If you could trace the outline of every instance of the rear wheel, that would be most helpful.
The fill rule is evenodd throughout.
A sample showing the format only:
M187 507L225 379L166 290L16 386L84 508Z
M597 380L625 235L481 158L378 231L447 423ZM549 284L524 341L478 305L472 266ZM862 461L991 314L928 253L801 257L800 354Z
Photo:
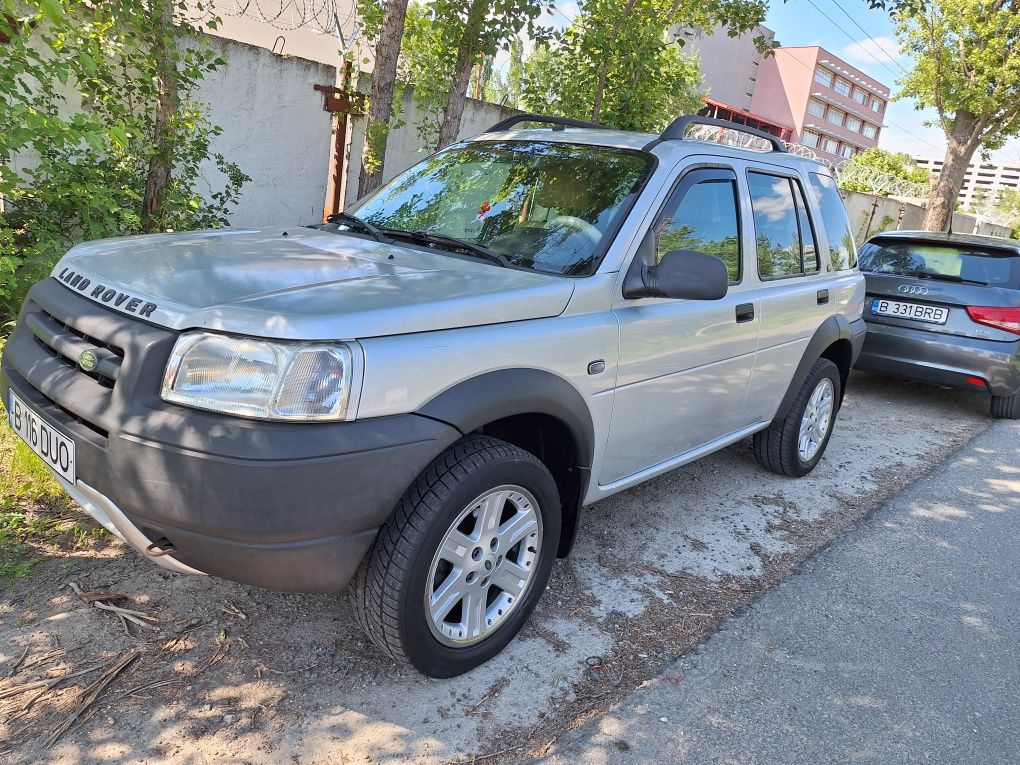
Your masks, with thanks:
M560 532L559 494L551 474L534 455L508 443L489 437L471 436L455 444L432 463L409 490L388 522L384 525L355 582L356 610L363 629L372 641L394 659L407 662L431 677L450 677L466 672L496 655L521 629L545 588L555 556Z
M1020 394L1016 394L1011 396L997 396L993 395L991 398L991 413L993 417L1005 419L1020 419Z
M767 469L778 474L794 477L800 477L810 472L822 457L832 432L841 388L841 381L838 368L828 359L820 358L813 365L785 417L752 437L755 459Z

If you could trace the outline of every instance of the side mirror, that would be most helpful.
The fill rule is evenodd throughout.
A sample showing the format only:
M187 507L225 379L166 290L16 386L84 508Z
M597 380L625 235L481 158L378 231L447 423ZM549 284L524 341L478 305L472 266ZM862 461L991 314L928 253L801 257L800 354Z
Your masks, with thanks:
M624 296L628 298L651 297L665 297L677 299L706 300L719 300L727 294L729 281L728 269L723 261L718 257L698 251L678 249L667 252L658 265L646 265L636 258L625 282ZM639 273L634 273L636 269L640 269Z

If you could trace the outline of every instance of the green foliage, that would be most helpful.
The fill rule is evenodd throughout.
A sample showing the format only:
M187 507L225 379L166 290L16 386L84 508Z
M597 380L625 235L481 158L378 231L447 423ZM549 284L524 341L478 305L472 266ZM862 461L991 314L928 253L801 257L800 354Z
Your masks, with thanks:
M438 135L438 118L445 104L450 78L456 62L456 51L450 48L444 36L441 23L431 12L428 3L416 2L409 3L401 48L401 58L399 72L401 79L413 86L414 102L422 116L415 126L422 143L426 145L434 144Z
M925 169L918 167L911 157L904 153L896 153L881 149L877 147L872 147L848 160L844 168L850 165L858 165L877 169L882 172L911 182L927 184L929 179L929 173ZM841 188L850 191L873 193L872 185L856 180L841 181Z
M414 2L409 4L402 44L401 76L414 87L415 104L425 117L418 126L420 137L431 145L438 136L440 116L449 101L457 96L455 78L459 67L465 63L470 66L490 60L501 50L510 50L522 30L527 30L532 37L541 38L544 33L534 25L543 8L550 5L550 0L503 0L494 4L485 0L439 0L435 2Z
M1015 238L1020 238L1020 191L1013 189L1003 189L999 191L998 197L995 203L995 210L1001 218L1005 221L1005 225L1012 229L1012 236Z
M897 36L902 47L914 60L914 67L901 81L901 96L912 97L919 108L934 107L947 134L951 135L959 112L977 118L980 144L985 150L996 150L1010 137L1020 133L1020 4L1013 0L930 0L919 13L914 9L903 9L895 15Z
M763 20L768 5L762 0L584 0L572 25L553 34L547 49L540 48L526 69L523 100L526 109L599 122L619 128L656 131L680 113L693 113L702 107L700 66L696 56L682 54L679 42L668 42L664 31L676 24L711 29L723 23L729 35L737 36L752 29Z
M180 26L167 28L157 17L158 4L137 0L117 0L87 5L54 0L0 0L0 31L12 39L0 51L0 167L0 194L6 202L0 214L0 318L12 317L28 285L47 273L56 259L71 246L84 240L143 231L141 207L149 165L154 157L164 157L173 169L154 224L157 230L179 230L222 226L247 177L238 167L210 148L221 128L209 124L192 96L204 76L227 63L190 33L196 30L186 24L184 0L168 0ZM176 109L161 142L156 140L154 117L159 96L157 73L162 62L176 69ZM205 198L198 189L210 163L223 175L222 187Z

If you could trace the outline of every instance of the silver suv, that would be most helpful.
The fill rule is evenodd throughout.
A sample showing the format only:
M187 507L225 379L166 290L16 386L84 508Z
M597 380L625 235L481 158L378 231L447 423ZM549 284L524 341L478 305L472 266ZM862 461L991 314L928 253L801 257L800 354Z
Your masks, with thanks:
M555 558L569 553L583 507L752 435L755 458L772 472L801 477L816 466L828 442L848 376L863 341L864 279L852 263L854 247L844 208L827 169L787 153L774 137L700 117L680 117L660 137L523 114L428 158L324 226L143 236L93 242L73 248L29 294L4 354L2 373L10 424L42 456L72 498L132 548L171 571L208 574L285 591L340 591L354 578L358 619L380 649L432 676L455 676L493 657L516 635L543 592Z

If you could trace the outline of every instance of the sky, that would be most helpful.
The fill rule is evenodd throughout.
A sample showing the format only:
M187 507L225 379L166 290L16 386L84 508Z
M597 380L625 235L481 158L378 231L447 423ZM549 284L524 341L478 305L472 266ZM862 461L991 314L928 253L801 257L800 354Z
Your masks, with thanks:
M896 94L898 90L897 80L910 66L910 60L899 51L888 14L870 9L863 0L771 0L764 25L775 31L777 42L787 46L819 45L886 85ZM945 138L940 128L925 125L936 117L933 110L917 111L909 99L890 101L880 137L879 147L912 155L943 158L946 146ZM540 21L563 27L579 13L575 0L559 0L554 10L546 12ZM1013 139L1002 149L991 154L993 161L1020 163L1020 139ZM501 69L505 62L498 57L495 65Z

